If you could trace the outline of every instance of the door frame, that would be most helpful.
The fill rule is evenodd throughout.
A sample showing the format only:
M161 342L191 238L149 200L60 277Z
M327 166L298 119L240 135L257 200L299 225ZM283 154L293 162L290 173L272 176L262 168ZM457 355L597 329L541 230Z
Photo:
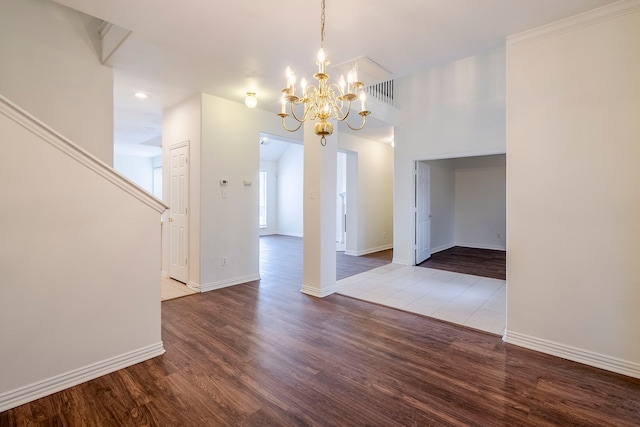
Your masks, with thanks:
M413 227L414 245L412 253L412 261L413 265L418 265L418 242L419 238L418 233L418 217L419 199L418 170L419 164L425 164L427 167L427 182L430 187L430 164L426 161L416 160L414 161L413 176L413 192L414 196L413 205ZM427 226L428 228L427 232L428 246L428 255L422 262L431 257L431 220L430 222L431 215L430 209L431 201L431 191L429 190L426 196L426 202L429 209L429 218Z
M190 215L189 211L190 201L190 189L191 181L190 173L191 169L190 160L190 141L188 140L173 144L168 146L168 160L169 168L167 176L170 177L167 184L169 209L168 216L168 256L169 254L167 270L168 277L179 281L183 281L172 276L172 257L173 245L171 225L173 212L171 200L172 194L171 165L171 154L172 150L186 147L187 180L185 192L185 211L186 231L184 235L186 240L185 245L185 253L186 257L184 282L188 287L189 283L190 247Z

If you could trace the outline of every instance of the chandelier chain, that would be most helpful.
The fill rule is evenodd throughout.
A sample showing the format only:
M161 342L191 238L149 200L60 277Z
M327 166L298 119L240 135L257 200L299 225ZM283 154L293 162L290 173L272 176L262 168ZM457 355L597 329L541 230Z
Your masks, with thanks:
M324 42L325 34L325 0L321 0L321 47L323 50L325 46Z

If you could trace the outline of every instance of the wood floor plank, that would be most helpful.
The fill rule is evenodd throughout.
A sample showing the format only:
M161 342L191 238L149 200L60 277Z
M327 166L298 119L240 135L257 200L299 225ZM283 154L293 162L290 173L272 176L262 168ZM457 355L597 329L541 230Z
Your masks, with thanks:
M430 258L417 265L419 266L454 272L498 279L506 280L506 251L497 250L481 249L455 246L455 247L432 254Z
M286 259L278 259L276 244L259 281L162 302L162 336L166 354L38 400L0 414L0 426L359 426L640 426L640 381L507 344L495 335L337 295L319 299L301 293L301 255L292 242L282 238Z

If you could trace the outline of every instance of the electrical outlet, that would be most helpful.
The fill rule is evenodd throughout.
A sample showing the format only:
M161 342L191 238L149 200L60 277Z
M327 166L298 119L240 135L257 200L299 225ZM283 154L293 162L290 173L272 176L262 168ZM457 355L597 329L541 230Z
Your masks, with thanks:
M223 266L227 266L228 264L228 260L227 256L223 256L221 259L221 265Z

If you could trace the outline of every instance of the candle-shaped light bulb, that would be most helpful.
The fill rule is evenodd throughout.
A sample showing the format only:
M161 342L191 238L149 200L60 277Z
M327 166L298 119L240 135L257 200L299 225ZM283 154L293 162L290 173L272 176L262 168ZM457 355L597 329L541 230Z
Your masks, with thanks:
M292 70L289 77L289 91L290 91L289 95L293 96L295 92L295 88L296 78L295 74Z
M357 82L359 81L358 78L357 68L355 65L354 68L352 70L352 74L353 82Z
M317 59L319 67L319 72L324 74L325 70L325 66L326 58L325 52L323 48L319 48L321 49L318 52Z
M290 67L288 65L285 72L287 84L287 89L289 89L290 88L291 76L293 73Z
M342 93L346 93L343 91L345 90L346 82L344 76L345 75L341 75L339 81L339 86Z
M280 103L281 101L281 114L285 114L286 112L286 101L284 95L281 98Z
M353 79L353 75L352 71L349 71L347 77L347 93L351 93L351 86L354 81Z
M301 81L301 88L302 90L301 95L304 99L306 90L307 84L306 79L304 78L302 78Z
M361 111L366 111L365 104L366 98L366 94L363 90L360 94L361 106Z

